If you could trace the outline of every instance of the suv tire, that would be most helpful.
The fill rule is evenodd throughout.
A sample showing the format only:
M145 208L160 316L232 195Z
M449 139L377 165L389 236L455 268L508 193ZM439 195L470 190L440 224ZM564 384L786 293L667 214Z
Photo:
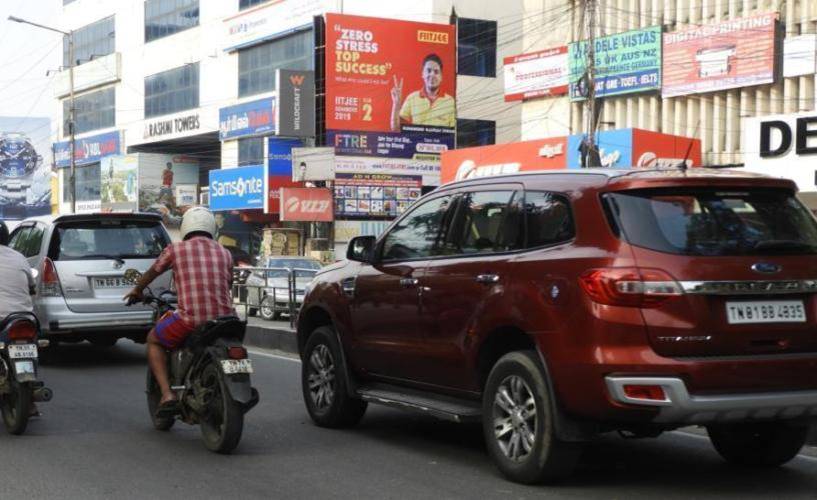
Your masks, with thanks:
M707 430L711 441L717 452L727 461L735 464L756 467L776 467L784 464L791 460L800 452L808 437L809 427L779 422L766 422L762 423L733 424L708 426Z
M318 426L332 428L342 428L356 425L364 415L368 404L364 401L349 396L349 390L347 386L348 374L337 338L333 328L322 326L313 331L306 343L302 365L302 389L304 401L309 415Z
M483 433L489 453L497 466L506 477L516 482L530 484L555 481L568 475L573 471L581 453L581 444L561 441L556 436L552 398L545 374L535 352L529 350L509 353L499 359L489 374L483 395ZM497 429L504 431L500 434Z

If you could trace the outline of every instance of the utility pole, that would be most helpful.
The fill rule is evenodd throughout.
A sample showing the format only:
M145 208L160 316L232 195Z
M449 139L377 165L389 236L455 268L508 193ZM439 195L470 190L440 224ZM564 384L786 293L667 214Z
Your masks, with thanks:
M587 93L585 104L587 119L587 137L585 141L584 167L596 167L601 166L595 139L597 128L597 107L595 85L595 40L596 30L597 0L584 0L584 15L587 47L586 52L586 71Z

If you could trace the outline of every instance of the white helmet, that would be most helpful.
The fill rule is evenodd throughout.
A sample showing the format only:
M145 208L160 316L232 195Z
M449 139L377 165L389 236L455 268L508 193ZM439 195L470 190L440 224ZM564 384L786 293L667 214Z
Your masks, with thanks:
M216 224L214 216L211 211L204 207L200 206L195 206L186 211L182 219L180 229L182 241L192 232L203 232L208 234L214 238L216 231Z

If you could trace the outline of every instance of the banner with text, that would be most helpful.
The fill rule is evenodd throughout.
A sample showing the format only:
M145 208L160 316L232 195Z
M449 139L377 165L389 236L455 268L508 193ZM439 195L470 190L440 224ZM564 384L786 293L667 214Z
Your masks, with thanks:
M340 218L396 217L404 212L412 202L417 200L421 195L422 177L418 176L386 175L376 174L336 174L335 187L335 214Z
M280 194L281 204L280 221L329 222L333 220L332 190L324 188L280 188Z
M75 152L74 157L76 165L84 165L98 162L103 158L107 156L121 154L121 145L120 132L116 131L88 137L75 139ZM57 167L70 167L70 141L62 141L54 144L54 149Z
M529 99L545 96L554 96L566 94L568 90L568 46L562 46L556 48L525 54L507 57L504 60L504 74L505 102Z
M244 167L213 170L209 171L209 186L210 208L213 211L260 209L264 208L266 192L265 187L266 176L264 166Z
M272 97L257 100L219 109L219 131L220 141L248 136L266 134L274 132L276 128L276 97Z

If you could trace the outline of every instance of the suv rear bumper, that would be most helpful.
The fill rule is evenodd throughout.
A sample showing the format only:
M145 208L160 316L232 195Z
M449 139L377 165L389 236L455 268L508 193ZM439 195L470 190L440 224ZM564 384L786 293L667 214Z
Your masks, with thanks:
M106 330L111 331L124 330L149 329L153 323L153 312L149 310L134 310L122 312L107 312L79 313L70 310L65 303L64 299L56 297L38 300L35 306L35 312L40 322L43 333L49 335L67 334L77 330L89 331L94 330Z
M702 424L716 422L723 422L780 419L817 418L817 390L803 391L775 392L707 395L694 395L689 393L685 384L681 379L670 377L630 377L606 376L605 380L611 399L621 404L654 408L659 411L652 421L656 423L687 424ZM624 385L637 385L660 386L666 395L666 400L651 400L629 397L624 390Z

